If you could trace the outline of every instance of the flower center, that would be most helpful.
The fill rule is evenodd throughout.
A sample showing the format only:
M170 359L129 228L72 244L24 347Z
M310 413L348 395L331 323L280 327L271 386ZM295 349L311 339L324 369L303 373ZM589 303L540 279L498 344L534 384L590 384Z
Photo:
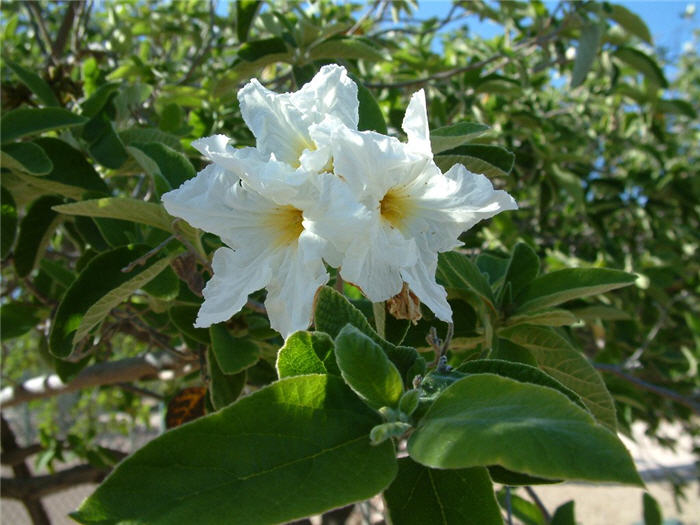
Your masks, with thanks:
M292 206L287 205L278 207L273 210L269 216L268 225L273 232L274 237L274 241L277 246L282 246L290 244L298 239L304 229L302 225L303 217L302 211Z
M414 206L409 194L402 188L395 187L388 190L380 202L380 215L393 227L402 230L406 225L406 221L411 213Z

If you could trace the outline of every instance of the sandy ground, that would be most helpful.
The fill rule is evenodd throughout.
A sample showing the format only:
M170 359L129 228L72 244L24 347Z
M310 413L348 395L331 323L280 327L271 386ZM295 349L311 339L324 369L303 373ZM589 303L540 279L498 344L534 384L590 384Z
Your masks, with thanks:
M649 491L658 501L662 509L665 525L700 525L700 491L692 451L692 443L689 437L681 436L677 450L673 452L659 448L645 436L643 427L639 426L634 429L635 442L623 438L646 482ZM556 507L570 500L574 499L577 522L582 525L643 525L642 500L643 490L629 487L592 485L573 483L562 484L536 487L536 493L549 511L553 512ZM54 525L74 524L66 515L79 505L82 500L94 490L94 485L83 485L45 498L44 503ZM23 525L31 523L22 505L15 501L3 500L0 507L0 524L5 525ZM685 494L686 498L679 509L675 506L672 485L667 481L661 481L671 473L686 480ZM363 521L358 511L348 522L353 525L361 525ZM665 427L659 430L667 435L678 435L678 428ZM381 516L377 514L371 523L381 523ZM521 489L515 493L527 498L525 491ZM3 467L2 476L12 475ZM143 435L139 441L148 439Z

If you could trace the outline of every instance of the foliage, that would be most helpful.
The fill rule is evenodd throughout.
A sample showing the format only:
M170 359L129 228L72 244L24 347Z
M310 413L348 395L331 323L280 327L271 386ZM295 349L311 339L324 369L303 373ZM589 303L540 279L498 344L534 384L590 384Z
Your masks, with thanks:
M234 508L241 523L271 523L300 518L383 493L392 522L499 523L505 495L494 496L492 480L514 485L573 479L640 484L634 466L614 432L629 433L633 421L644 421L652 434L662 420L679 421L690 435L696 433L697 354L700 347L698 237L700 226L698 162L699 56L693 49L677 59L673 79L642 20L620 5L590 2L562 3L550 9L540 2L455 2L446 19L412 20L413 2L355 4L238 1L227 11L197 0L167 3L135 1L103 4L13 3L3 4L2 118L2 375L16 381L51 370L67 384L79 373L144 354L166 358L173 377L151 382L152 394L169 398L187 387L206 386L208 394L195 400L208 415L169 431L125 460L73 516L83 523L158 522L225 521ZM421 86L427 93L434 160L443 171L459 162L513 194L520 210L484 222L462 235L463 249L441 254L436 277L445 286L454 314L454 337L437 340L450 329L425 308L418 323L385 318L348 282L318 290L314 330L282 339L269 326L259 291L232 320L204 329L192 327L219 240L167 215L159 199L207 165L190 142L211 134L226 133L237 147L255 143L240 114L235 92L252 76L276 91L295 91L326 63L343 63L359 85L360 127L398 135L408 97ZM54 468L66 447L89 461L100 449L97 410L147 419L137 393L105 386L96 400L84 391L68 426L55 424L52 401L43 402L43 462ZM504 31L491 39L473 35L468 26L477 18L495 21ZM573 523L573 504L557 509L552 522ZM658 522L656 502L645 496L645 519ZM527 515L529 502L512 495L511 511ZM407 439L409 457L396 459L395 446ZM13 387L5 387L2 402L12 401Z

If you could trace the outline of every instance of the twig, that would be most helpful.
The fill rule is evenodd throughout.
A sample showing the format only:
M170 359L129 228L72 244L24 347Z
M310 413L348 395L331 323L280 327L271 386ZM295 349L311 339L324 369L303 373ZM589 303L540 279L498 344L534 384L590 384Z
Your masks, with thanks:
M175 235L171 235L158 245L154 248L148 251L147 253L133 261L129 264L120 270L123 273L128 273L138 266L143 265L152 257L165 247L171 240L175 239Z
M371 15L381 4L386 2L388 0L376 0L372 5L357 21L345 34L350 35L354 34Z
M199 65L200 65L211 49L214 37L215 14L216 6L216 0L210 0L209 5L209 23L206 43L200 50L193 60L188 71L180 80L175 83L178 85L182 85L190 79Z
M41 15L41 11L39 3L35 0L28 0L24 3L29 12L31 20L38 35L37 41L40 47L49 60L51 62L55 65L58 62L52 52L52 42Z
M652 384L628 374L616 366L600 363L594 363L595 369L610 373L628 382L636 385L643 389L663 397L670 399L691 409L696 415L700 415L700 404L692 399L686 397L672 390Z
M545 519L546 523L549 523L551 520L551 516L547 509L534 490L531 486L526 486L525 488L528 494L539 509Z
M148 397L154 399L158 401L162 401L165 399L164 396L150 390L144 388L138 387L129 383L119 383L119 386L123 389L140 395L144 397Z
M62 54L74 23L77 10L85 3L85 0L75 0L69 2L63 19L55 40L54 41L52 47L52 55L58 60Z

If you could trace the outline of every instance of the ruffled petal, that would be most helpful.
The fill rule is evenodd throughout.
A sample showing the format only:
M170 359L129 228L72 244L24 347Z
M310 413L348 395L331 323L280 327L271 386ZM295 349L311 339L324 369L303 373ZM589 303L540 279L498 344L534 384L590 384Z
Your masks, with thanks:
M195 140L190 145L197 150L203 155L211 160L215 160L214 156L221 155L231 155L235 149L229 144L230 140L227 136L219 134Z
M333 64L323 66L315 76L297 92L291 94L292 103L303 113L314 116L314 122L319 122L325 115L330 115L338 119L346 126L352 129L357 129L359 118L358 87L348 76L344 67Z
M358 286L369 299L374 302L384 301L397 294L401 291L403 280L400 273L401 268L415 264L417 257L417 249L414 239L405 239L397 230L384 226L378 218L362 235L355 237L348 247L342 262L340 273L345 280Z
M242 309L246 302L249 294L266 286L272 277L273 269L277 264L274 256L264 252L251 260L240 257L239 252L235 252L229 248L220 248L215 252L212 264L214 275L207 283L203 291L204 301L201 306L194 326L203 328L219 322L225 321Z
M443 286L436 283L435 276L438 259L437 252L431 250L425 245L419 251L419 256L416 264L408 268L402 268L401 273L402 277L412 291L420 300L424 304L441 320L447 322L452 322L452 311L447 299L447 293Z
M225 235L229 229L231 215L235 213L230 204L238 184L238 177L232 173L212 163L208 166L195 177L186 181L177 189L163 194L161 198L165 208L170 215L184 219L192 226L219 235Z
M432 151L430 142L425 93L422 89L412 95L402 123L402 128L407 135L408 139L408 146L410 150L432 158Z
M292 102L290 94L277 94L264 87L254 78L239 91L238 95L243 119L256 137L257 147L263 155L269 156L274 154L275 158L289 164L294 167L298 166L300 157L304 149L311 147L312 143L308 134L308 128L311 122Z
M317 248L316 239L307 238L305 231L300 237L298 245L288 248L280 260L273 277L267 288L268 292L265 304L272 328L278 331L285 339L294 332L300 330L305 330L311 324L314 297L318 288L328 281L329 276L321 259L315 256Z

